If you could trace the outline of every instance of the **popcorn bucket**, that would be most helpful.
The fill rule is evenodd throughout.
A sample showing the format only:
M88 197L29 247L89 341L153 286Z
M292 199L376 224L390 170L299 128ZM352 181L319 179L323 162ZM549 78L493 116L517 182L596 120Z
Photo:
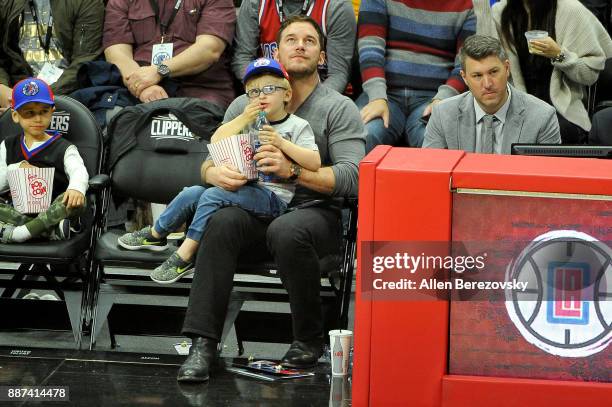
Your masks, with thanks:
M14 208L19 212L25 214L30 214L43 212L48 209L51 203L55 167L49 168L22 168L12 169L8 171L7 176Z
M248 134L240 134L231 136L217 142L208 145L208 149L214 162L215 166L230 165L235 167L250 180L257 179L257 170L253 160L254 150L252 137Z

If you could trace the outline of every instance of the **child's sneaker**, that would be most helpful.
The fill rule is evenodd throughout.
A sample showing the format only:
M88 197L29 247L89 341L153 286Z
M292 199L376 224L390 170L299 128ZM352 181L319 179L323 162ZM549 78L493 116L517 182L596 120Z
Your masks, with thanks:
M70 219L62 219L52 230L50 234L49 239L53 241L61 241L70 239L71 234Z
M12 237L15 226L13 225L2 222L0 222L0 243L8 243L12 242Z
M165 238L157 239L151 235L150 227L147 226L140 230L131 233L127 233L118 238L118 244L122 247L129 250L142 250L142 249L154 251L162 251L168 249L167 239Z
M177 252L174 252L166 261L156 268L153 271L150 276L152 280L161 284L169 284L175 282L184 276L190 274L194 271L192 262L187 262L181 259Z

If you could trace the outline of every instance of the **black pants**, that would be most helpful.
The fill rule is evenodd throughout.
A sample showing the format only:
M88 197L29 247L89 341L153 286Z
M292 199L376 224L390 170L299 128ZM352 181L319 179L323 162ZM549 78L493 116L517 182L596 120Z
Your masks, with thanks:
M589 144L596 145L612 145L612 108L606 108L599 111L592 116L592 127L589 136Z
M559 114L557 113L558 122L559 122L562 144L583 144L587 142L588 133L580 127L569 121Z
M340 214L338 210L322 208L306 208L287 213L275 219L269 225L239 208L234 207L220 209L212 216L202 238L197 256L188 307L183 327L183 334L187 336L199 335L220 341L233 283L233 276L239 261L258 261L272 255L278 267L279 274L285 288L288 292L292 317L294 339L306 342L322 336L323 326L320 292L320 279L319 258L339 251L341 226Z

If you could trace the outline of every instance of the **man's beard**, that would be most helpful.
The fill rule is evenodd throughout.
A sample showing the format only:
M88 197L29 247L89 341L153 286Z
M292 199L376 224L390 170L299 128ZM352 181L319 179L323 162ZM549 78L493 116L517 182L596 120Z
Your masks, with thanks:
M297 70L289 70L288 73L291 79L301 79L309 77L316 73L318 68L318 64L313 66L301 67Z

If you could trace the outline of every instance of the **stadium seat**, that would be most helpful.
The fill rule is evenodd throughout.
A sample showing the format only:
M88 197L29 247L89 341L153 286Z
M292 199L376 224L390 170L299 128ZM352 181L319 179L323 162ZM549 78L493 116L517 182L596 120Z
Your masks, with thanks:
M80 218L84 230L65 241L31 241L20 244L0 244L0 287L2 291L0 296L3 306L3 328L22 328L24 323L27 328L46 329L58 329L57 324L62 322L51 310L57 309L56 304L49 301L36 301L14 298L18 289L52 290L65 302L71 327L77 347L81 347L82 327L87 325L89 293L87 283L92 261L92 247L99 233L99 222L101 218L102 198L104 187L108 182L108 177L100 174L102 158L102 139L101 132L94 118L87 108L78 102L66 96L56 96L56 107L51 124L50 129L59 131L65 138L77 146L90 176L89 189L87 195L88 212ZM12 121L10 109L0 116L0 139L21 131L20 127ZM27 309L33 312L23 312Z
M180 336L192 276L187 276L170 285L161 285L152 281L149 277L151 270L163 262L177 247L172 247L162 252L130 251L118 247L117 239L124 231L109 230L98 239L95 255L95 272L92 284L96 292L93 303L94 317L90 348L94 348L103 323L107 320L111 338L111 346L115 347L117 334L132 335ZM144 147L137 140L136 147L118 160L111 173L112 194L157 203L168 203L185 187L200 183L200 166L206 155L206 142L194 139L185 144L183 153L169 150L157 151ZM236 330L241 349L243 340L282 342L290 341L290 320L288 315L280 320L274 319L277 315L241 312L242 304L246 301L287 301L287 294L277 276L273 262L253 263L246 261L240 263L234 281L234 288L223 333L224 340L235 321ZM339 249L338 255L321 259L322 271L322 292L330 321L325 327L346 327L348 323L348 311L352 282L356 243L356 201L347 201L347 226L344 233L344 246ZM252 333L255 326L253 318L267 318L287 326L276 333L276 337L266 337ZM143 132L135 137L146 145L150 126L145 125ZM108 135L112 148L114 135L110 131ZM112 120L122 120L120 115Z

